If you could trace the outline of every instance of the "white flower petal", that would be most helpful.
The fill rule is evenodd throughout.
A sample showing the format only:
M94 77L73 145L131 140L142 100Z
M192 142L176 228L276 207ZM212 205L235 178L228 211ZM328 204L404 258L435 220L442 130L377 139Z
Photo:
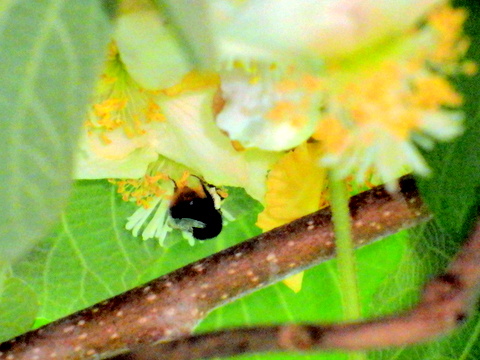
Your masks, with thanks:
M424 0L420 1L406 0L395 1L381 0L305 0L301 1L283 0L273 0L255 1L240 2L237 7L225 6L225 1L214 1L210 3L215 24L214 31L217 37L221 53L227 58L277 59L288 56L293 60L300 57L337 56L344 56L387 38L394 36L410 27L434 5L443 2L439 0Z
M191 169L193 173L204 177L207 182L220 186L237 186L245 188L250 195L258 200L262 200L265 192L265 180L267 172L272 163L278 159L279 154L256 150L250 150L239 152L234 149L229 138L222 133L215 123L212 112L213 91L191 92L168 100L161 105L167 118L166 122L149 124L149 135L151 146L161 154Z
M463 120L464 114L460 112L446 111L437 111L425 114L421 128L427 134L441 141L448 141L458 136L463 133Z
M114 38L121 54L121 58L131 76L146 89L163 89L177 84L191 69L188 58L167 25L165 21L155 9L146 10L123 13L116 20Z
M235 69L222 74L222 97L226 102L216 120L219 127L226 132L232 140L237 140L245 147L257 147L264 150L279 151L290 149L299 145L310 137L315 130L318 118L322 91L312 91L306 88L304 75L300 73L294 75L289 73L285 74L269 69L259 69L257 73L250 74L239 69ZM284 85L288 82L288 87Z
M406 162L411 166L416 173L422 176L427 176L431 174L431 170L428 165L426 161L415 145L409 142L403 142L401 145L402 151L404 155L407 160Z
M112 143L107 145L102 143L97 137L88 137L87 135L82 139L80 148L76 155L74 171L74 179L81 179L120 178L138 178L144 175L149 164L157 159L158 155L154 149L144 146L142 147L132 139L125 140L127 137L112 137Z

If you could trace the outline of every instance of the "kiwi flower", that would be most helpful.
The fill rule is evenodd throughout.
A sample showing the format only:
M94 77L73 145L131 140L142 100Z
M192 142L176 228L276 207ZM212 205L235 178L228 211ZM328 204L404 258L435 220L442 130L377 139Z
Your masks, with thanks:
M395 178L412 171L419 175L428 176L431 172L418 148L429 150L439 141L449 141L463 132L463 114L460 109L463 99L450 82L449 78L460 75L473 75L477 65L463 58L470 44L461 31L467 14L464 9L454 9L445 4L431 10L423 22L389 41L363 50L357 54L342 58L328 59L320 78L323 85L324 96L322 106L317 115L317 128L307 144L303 144L287 154L273 166L267 178L267 192L264 211L259 215L257 225L266 231L326 206L326 169L335 168L337 176L348 180L356 187L369 182L386 183L392 191L396 188Z
M466 15L464 9L453 9L447 6L436 9L427 16L426 22L383 50L391 53L360 70L351 78L351 73L332 87L322 113L322 118L313 137L322 144L324 151L321 161L322 165L339 169L337 173L344 178L353 175L358 182L363 182L372 170L384 182L392 184L392 180L409 170L427 177L431 172L418 148L430 150L437 141L449 141L463 132L463 114L460 109L464 99L447 79L460 75L470 75L476 72L476 65L463 59L469 44L462 34L462 28Z
M417 148L429 149L438 141L450 140L462 132L462 98L447 79L460 74L474 74L476 66L464 59L469 43L461 32L466 13L433 0L388 2L384 1L243 1L215 0L207 3L209 17L204 19L216 52L216 61L209 70L194 70L183 50L193 45L178 42L173 28L149 1L126 1L118 18L114 39L86 124L84 137L77 161L77 178L114 178L123 199L134 202L140 207L127 223L127 228L146 238L157 237L163 244L168 232L168 208L176 183L190 184L196 175L216 186L239 186L266 206L257 223L265 231L325 206L325 169L335 168L338 175L362 183L373 175L381 182L389 182L409 170L427 176L430 170ZM203 34L194 34L186 39L203 38Z
M214 73L180 72L176 84L170 87L172 76L154 80L140 75L123 61L121 44L126 45L122 37L129 32L124 27L137 28L136 21L121 21L122 16L129 17L133 15L136 20L142 19L149 24L149 29L164 26L156 10L147 6L140 11L126 13L119 18L116 33L107 58L103 74L98 84L94 102L90 109L80 150L77 157L76 178L85 179L105 178L114 180L123 199L137 204L139 208L127 222L127 228L146 239L156 237L163 245L166 235L170 232L168 210L175 185L198 186L197 176L216 186L235 186L244 188L251 197L261 200L265 194L265 178L268 170L278 158L279 154L257 149L237 150L234 143L216 126L214 117L218 109L219 76ZM135 56L141 60L132 64L144 66L153 55L150 51L142 52L141 46ZM154 89L153 82L165 84L169 87ZM143 34L137 34L137 41ZM163 37L160 42L167 41Z

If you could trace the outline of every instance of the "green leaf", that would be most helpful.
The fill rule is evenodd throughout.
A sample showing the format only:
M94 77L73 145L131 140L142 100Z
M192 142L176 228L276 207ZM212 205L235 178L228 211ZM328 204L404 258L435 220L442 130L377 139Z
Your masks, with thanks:
M470 231L472 223L478 216L480 177L480 149L477 142L480 137L480 105L478 95L480 91L480 73L472 77L459 77L452 80L464 97L465 101L464 107L466 127L464 134L451 143L437 145L434 150L424 155L435 172L431 179L418 179L419 188L425 201L435 216L435 222L428 225L420 235L420 240L417 244L417 252L422 255L422 268L427 278L443 270L450 261ZM478 359L480 355L480 314L477 312L464 327L443 339L429 344L415 346L407 349L385 352L382 358L389 359L391 355L396 359ZM465 31L472 40L467 56L480 65L480 4L475 1L455 1L456 5L468 8L469 16L465 25Z
M0 263L12 261L30 248L51 229L68 197L71 179L72 153L76 146L78 134L86 113L86 107L105 52L108 39L108 21L99 1L92 0L80 1L41 0L37 1L21 0L2 1L0 8L0 77L2 81L2 92L0 99L0 210Z
M466 128L464 134L453 142L437 145L434 150L425 154L426 158L434 173L430 179L419 179L419 188L426 202L442 229L450 235L453 240L462 241L470 229L470 224L472 217L472 209L479 202L478 191L480 184L480 149L478 141L480 137L480 107L478 95L480 91L480 73L472 77L461 77L454 79L455 83L465 99L464 109L466 117ZM480 64L480 6L477 2L457 1L458 5L469 7L469 17L465 25L465 32L470 38L471 44L467 57Z
M479 339L480 321L480 314L477 310L469 320L465 326L458 329L451 334L440 338L436 341L395 350L395 359L403 360L416 359L478 359L480 355L480 343ZM431 222L416 232L418 236L414 243L412 250L417 254L419 267L417 266L416 277L420 276L424 283L431 279L435 275L443 272L451 260L453 255L458 251L458 242L452 240L452 235L444 230L439 228L437 223ZM389 360L394 351L385 351L382 358Z
M265 324L276 324L284 322L338 322L343 320L344 315L336 261L332 260L321 264L305 272L302 290L296 294L282 283L276 284L260 290L214 311L199 326L196 332L203 332L238 326ZM407 232L403 232L361 249L357 251L357 260L361 302L365 317L389 313L412 301L412 297L416 296L418 279L406 273L398 275L398 268L415 268L416 262L415 256L409 252L409 244ZM282 353L244 356L238 359L313 359L346 359L346 355L339 353L323 353L303 355Z
M124 228L126 216L130 215L131 207L119 202L112 186L103 181L82 181L77 184L68 207L62 217L61 223L53 234L38 244L32 252L14 267L14 273L30 284L36 291L42 305L38 316L51 320L64 316L133 287L141 281L143 270L156 261L164 251L153 242L144 242L140 239L132 237Z
M137 209L135 205L121 201L115 187L105 181L77 181L70 202L56 231L37 245L29 255L13 267L15 275L27 282L37 293L41 306L38 317L53 320L64 316L125 291L215 252L243 239L235 236L238 232L238 228L251 227L253 217L245 215L242 220L230 223L218 238L212 241L198 242L192 248L177 230L169 235L178 243L167 249L160 247L157 241L152 239L144 241L139 237L135 237L125 229L126 219ZM259 208L256 202L248 198L243 190L230 188L229 197L235 198L244 197L242 201L255 215ZM236 232L231 228L237 228Z
M9 277L4 282L2 291L0 293L0 342L6 340L23 333L29 330L34 322L38 307L37 298L35 292L23 281L14 277Z
M126 218L132 214L136 208L133 204L121 201L113 186L104 181L82 181L76 183L72 198L61 223L53 234L40 243L28 257L14 266L15 275L27 282L37 293L41 307L37 317L37 324L43 324L81 309L215 252L259 233L254 224L260 206L239 189L229 189L229 196L233 204L239 204L249 210L236 221L231 222L217 239L198 243L192 247L180 239L181 233L172 233L180 241L169 249L162 249L155 240L144 241L134 237L124 229ZM429 233L428 241L421 241L416 252L410 243L408 235L404 232L378 242L357 251L360 292L364 317L391 313L414 303L417 298L426 274L432 273L431 264L439 266L438 253L444 261L447 257L439 246L444 243L441 233ZM343 307L339 290L335 260L324 263L306 272L302 291L296 294L281 283L263 289L216 310L203 321L198 330L204 331L228 327L291 321L316 321L327 322L338 321L343 318ZM436 354L454 354L471 353L478 343L467 339L474 338L479 322L474 319L469 327L459 335L431 345L369 353L369 358L390 359L437 359ZM326 354L309 354L306 359L346 359L345 354L336 353ZM244 357L251 359L282 359L299 358L299 355L281 354ZM456 344L454 349L449 348L449 344Z
M480 184L480 149L477 142L480 137L480 113L475 115L470 113L466 131L464 135L451 144L437 147L434 152L427 155L429 163L435 172L434 178L426 179L419 179L419 187L428 206L435 215L437 221L444 231L452 235L453 239L462 240L467 235L472 218L472 210L478 203L478 191Z
M29 288L33 288L41 306L37 316L38 325L66 315L238 242L260 232L254 226L259 205L234 189L231 199L235 213L240 214L243 206L248 209L244 216L227 226L219 238L190 247L178 232L173 234L180 242L168 249L163 249L153 240L144 242L124 229L126 218L134 212L136 206L120 201L112 186L103 181L76 183L71 202L56 230L42 241L28 257L14 266L13 270L18 279L7 278L0 302L0 329L12 330L6 338L26 329L34 312L34 297ZM50 70L38 74L35 82L27 81L35 68L32 62L32 49L23 44L36 44L42 33L42 16L52 15L47 11L38 15L39 8L59 7L66 2L41 1L5 1L0 6L1 73L5 82L0 99L3 118L0 122L0 137L6 150L1 151L0 194L0 262L20 253L32 245L36 237L41 235L56 216L67 191L59 185L70 167L69 157L63 157L73 143L55 142L46 130L51 128L62 140L75 138L70 119L80 119L90 86L82 82L68 86L57 78L60 74L70 82L73 78L67 57L56 56L40 57L40 68ZM364 316L371 316L389 313L413 304L419 293L423 281L445 267L457 247L455 240L463 237L473 214L480 174L478 142L479 135L478 96L480 92L479 75L471 79L456 79L466 98L467 130L456 142L439 146L427 156L437 175L430 180L419 182L425 198L442 228L429 225L418 240L412 245L404 233L358 250L358 272ZM199 327L198 332L233 326L286 321L337 321L343 318L343 309L339 292L335 261L328 261L306 272L302 291L297 295L281 283L251 294L213 312ZM480 319L477 313L463 329L444 339L429 344L368 353L370 359L480 359ZM85 30L91 36L73 41L90 44L91 48L83 50L76 58L86 61L77 65L90 83L99 52L94 52L94 34ZM473 37L470 57L480 60L480 16L476 10L467 25ZM243 356L250 359L345 359L345 354L322 354ZM87 20L81 10L65 26L69 29L90 27L100 14L94 10ZM48 116L38 118L39 110L31 105L37 102L37 97L44 103ZM76 9L84 9L94 2L67 2ZM19 30L12 26L25 16L28 20ZM56 48L49 42L45 54L55 54ZM66 99L62 108L57 101L60 96ZM36 16L24 15L34 8ZM79 97L72 100L72 92L77 92ZM55 66L43 65L51 60ZM34 126L27 127L30 117ZM478 10L479 5L469 2ZM28 152L33 147L38 151Z

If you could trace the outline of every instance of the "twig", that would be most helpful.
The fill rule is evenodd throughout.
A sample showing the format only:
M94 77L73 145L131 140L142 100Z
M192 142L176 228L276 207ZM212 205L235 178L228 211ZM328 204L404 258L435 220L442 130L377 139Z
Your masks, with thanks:
M480 222L479 220L470 238L445 273L437 277L427 285L420 303L414 309L399 315L359 323L328 325L291 325L238 329L194 336L184 339L148 347L130 354L118 356L114 360L185 360L204 359L252 353L290 350L301 351L324 350L366 350L421 343L445 334L462 324L471 312L479 293L480 277Z
M324 209L191 264L127 292L23 335L0 345L0 359L14 360L61 359L78 360L102 358L145 344L150 344L160 340L169 340L189 335L197 323L209 312L225 303L331 258L335 254L330 209ZM357 247L422 222L430 218L418 195L414 180L410 177L405 177L400 180L400 191L392 196L381 186L353 197L350 202L350 208L353 226L353 238Z

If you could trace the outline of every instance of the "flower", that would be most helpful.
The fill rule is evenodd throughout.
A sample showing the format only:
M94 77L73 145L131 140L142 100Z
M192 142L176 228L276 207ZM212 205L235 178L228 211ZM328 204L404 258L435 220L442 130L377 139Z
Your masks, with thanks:
M209 183L225 186L240 186L245 188L250 195L259 200L264 196L265 187L263 180L270 165L278 158L277 154L256 149L237 151L231 141L216 125L214 119L217 104L219 80L217 74L190 72L184 77L181 82L172 87L158 90L145 90L130 75L122 62L116 47L112 45L105 69L100 81L94 104L87 120L82 150L78 156L76 172L77 178L137 178L145 174L148 166L160 154L190 169L192 173L203 177ZM101 166L102 162L106 162L109 166Z
M323 153L319 158L322 166L339 168L335 173L342 178L353 177L361 185L372 172L394 189L394 179L410 171L425 176L430 175L430 170L418 148L431 149L437 141L448 141L462 133L462 99L447 78L461 73L471 74L476 71L475 65L463 59L469 43L461 33L466 11L445 6L433 7L440 1L423 1L415 4L414 8L398 16L400 8L411 6L408 0L396 3L370 2L332 2L298 3L286 1L245 2L215 1L212 6L219 21L214 27L221 54L228 67L221 74L221 88L225 105L216 118L218 126L244 147L256 147L277 151L290 149L304 142L311 136L323 145ZM315 67L304 66L288 54L304 60L316 57ZM425 11L433 9L423 25L416 25ZM318 128L312 134L311 127L315 122ZM289 27L301 23L296 30Z
M209 11L212 15L208 20L216 45L220 61L240 61L247 63L254 61L269 63L285 63L311 69L329 58L345 57L393 38L410 30L413 25L437 4L442 0L423 0L419 1L403 0L393 2L386 0L334 0L314 1L271 0L259 1L215 0L208 2Z
M335 167L336 173L353 185L369 184L373 176L374 182L387 182L391 189L395 188L395 178L413 170L420 175L428 175L430 170L416 146L430 149L438 141L447 141L462 133L462 114L458 108L463 100L447 78L461 73L469 75L476 72L476 65L462 58L469 44L460 31L466 15L464 11L444 6L432 11L424 25L389 45L378 48L381 53L374 56L368 55L360 59L355 58L327 59L325 72L321 76L324 95L322 107L316 131L308 143L304 143L289 152L275 164L268 176L265 208L258 218L257 225L265 231L284 224L328 205L325 168ZM301 278L295 278L286 285L297 291L301 286Z
M253 149L241 150L216 126L214 117L218 109L219 78L217 74L190 71L173 86L156 90L144 88L129 71L118 46L112 43L103 74L99 82L94 102L89 112L85 125L81 148L76 161L75 176L79 179L105 178L110 179L124 179L114 181L124 200L136 203L140 207L127 222L127 226L136 236L141 234L144 239L155 237L164 245L166 236L170 230L168 211L174 188L172 178L177 184L183 173L195 175L216 186L242 186L253 198L262 199L265 193L265 178L269 167L280 157L276 153ZM185 182L195 181L196 177L190 176Z
M265 194L265 178L268 170L281 154L257 149L244 149L238 150L227 135L222 132L215 124L215 100L218 89L210 87L199 91L190 91L174 96L164 95L158 100L168 120L163 123L151 123L149 136L151 145L159 153L191 169L192 173L203 177L207 182L217 186L232 186L243 187L249 195L258 200L262 199Z
M153 122L162 122L166 119L156 102L156 92L143 89L131 78L120 59L117 47L112 43L109 50L104 71L98 83L96 93L86 121L80 151L77 155L75 173L75 177L84 179L113 177L136 178L144 175L148 165L159 156L148 145L146 124Z
M136 179L125 179L119 180L111 179L110 182L117 185L118 189L117 192L122 195L122 200L134 202L138 207L134 214L127 219L126 229L131 230L134 236L138 236L141 233L143 239L157 238L161 246L165 246L167 234L172 231L175 226L169 220L169 213L170 201L174 195L175 187L193 186L198 185L198 179L190 176L189 171L184 167L164 157L160 156L158 160L149 165L146 173L142 178ZM193 237L187 236L189 243L193 245Z
M231 140L235 140L245 147L256 147L267 150L279 151L292 148L299 145L310 137L314 132L318 118L318 110L323 95L321 82L311 74L295 72L293 69L283 70L273 67L257 66L247 70L237 65L231 70L221 72L221 84L222 96L225 103L216 119L218 127L227 132Z
M262 230L267 231L314 212L328 205L326 188L327 176L325 169L319 166L318 160L321 155L321 148L318 144L304 143L286 154L274 165L268 175L267 182L267 193L265 199L265 209L259 214L257 224Z
M475 73L476 66L462 58L469 46L461 31L466 12L446 6L436 8L419 26L420 16L440 1L428 0L418 2L411 10L411 2L406 0L397 3L365 1L342 2L242 1L215 0L207 4L212 16L210 27L218 53L218 62L210 66L215 71L193 70L184 53L185 42L180 46L169 27L151 6L133 2L121 12L115 35L117 46L113 46L89 116L76 172L78 178L127 178L116 182L127 201L136 201L140 207L127 224L136 234L158 237L162 243L169 230L167 209L173 191L171 178L179 182L183 174L195 175L216 186L239 186L266 206L257 223L265 230L313 211L325 204L324 187L318 186L307 197L305 191L313 184L324 184L325 168L336 168L335 174L362 183L373 174L383 182L389 182L409 170L428 176L429 169L418 148L430 149L436 142L450 140L462 132L461 97L447 79L453 75ZM140 17L151 24L152 32L144 34L134 27ZM410 8L403 16L398 16L402 7ZM260 24L271 31L257 31ZM138 198L132 193L149 195Z
M259 215L256 225L264 231L267 231L290 222L296 219L316 211L328 205L326 184L327 178L325 169L319 166L318 161L321 149L318 144L304 143L293 150L284 155L272 168L267 177L267 191L265 199L265 208ZM303 271L284 280L284 284L296 293L302 289Z
M431 149L436 141L448 141L459 135L463 131L462 122L463 115L458 109L463 100L446 77L462 73L469 72L472 66L462 58L468 46L461 32L465 11L442 6L428 16L426 23L396 45L393 55L388 56L373 64L375 68L366 68L356 74L352 80L343 80L342 87L335 83L329 97L324 105L323 116L313 137L322 144L324 153L320 162L325 166L337 168L339 176L346 178L352 174L359 183L365 181L366 175L371 169L385 182L390 182L409 170L425 176L429 174L430 170L418 148Z

